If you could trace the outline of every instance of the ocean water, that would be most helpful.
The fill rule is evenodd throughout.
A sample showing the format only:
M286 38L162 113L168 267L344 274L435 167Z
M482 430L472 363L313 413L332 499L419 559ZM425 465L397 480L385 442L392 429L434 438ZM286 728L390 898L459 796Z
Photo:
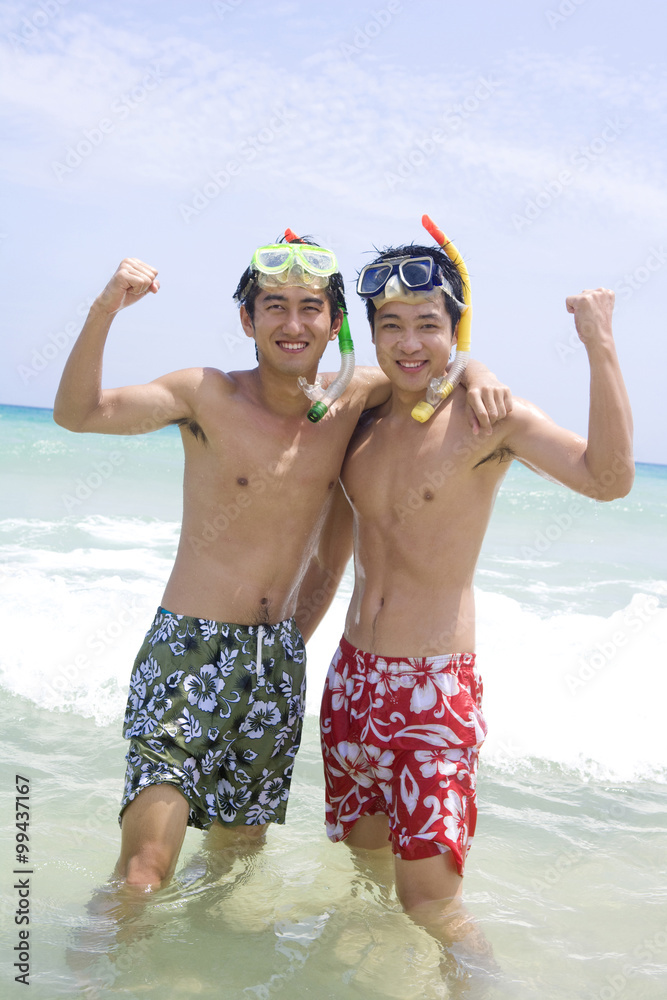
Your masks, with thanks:
M179 434L172 429L137 439L72 435L53 424L49 411L0 406L0 635L0 681L3 703L1 906L3 997L23 996L17 961L28 954L31 997L222 998L395 998L478 997L664 1000L667 988L667 467L640 465L631 496L604 506L576 496L514 464L501 491L477 572L478 656L484 679L489 736L481 757L478 799L480 818L465 877L465 902L491 943L499 969L493 973L444 970L436 943L402 913L382 859L372 872L324 835L317 716L322 680L340 635L352 581L349 572L308 650L308 714L285 826L272 828L262 851L217 858L199 832L188 831L175 878L170 887L137 903L115 896L106 885L120 846L116 813L125 766L121 724L131 663L156 606L175 554L180 516L182 463ZM29 821L16 817L16 787L28 790Z

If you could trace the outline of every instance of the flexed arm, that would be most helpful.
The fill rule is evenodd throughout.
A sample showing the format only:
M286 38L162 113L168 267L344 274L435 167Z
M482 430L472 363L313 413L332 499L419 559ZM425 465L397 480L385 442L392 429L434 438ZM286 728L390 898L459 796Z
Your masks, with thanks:
M588 438L585 460L590 474L597 482L609 477L609 471L620 480L619 486L629 493L634 477L633 442L633 423L630 403L620 368L612 332L612 315L615 297L612 291L600 288L594 291L585 291L566 300L567 311L574 315L577 332L588 353L591 374Z
M505 441L514 455L535 469L581 493L602 500L611 500L627 495L634 481L633 430L631 409L619 364L612 333L613 292L602 288L585 291L566 300L567 311L574 315L577 332L588 353L591 373L588 440L560 427L533 405L523 402L517 405L511 415Z
M72 431L123 434L139 433L161 427L177 419L190 416L185 399L192 373L178 372L145 385L106 390L102 390L103 352L112 321L118 312L159 289L156 269L135 258L126 258L92 305L85 323L65 366L54 404L54 421Z

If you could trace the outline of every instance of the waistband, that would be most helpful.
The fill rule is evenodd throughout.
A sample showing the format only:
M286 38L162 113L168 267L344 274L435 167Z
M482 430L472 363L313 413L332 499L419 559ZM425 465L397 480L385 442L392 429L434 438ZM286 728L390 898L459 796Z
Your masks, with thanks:
M294 618L289 618L277 623L259 623L255 625L217 621L200 617L183 615L172 612L161 606L157 608L156 617L160 616L174 619L185 624L190 624L200 629L203 623L209 623L233 631L235 635L244 633L248 636L265 635L273 633L279 630L285 630L294 631L300 634Z
M340 641L340 647L343 653L347 657L355 659L357 663L365 669L371 669L381 672L404 673L445 670L453 672L465 667L474 669L476 661L476 653L463 652L424 657L397 657L370 653L356 648L343 636Z

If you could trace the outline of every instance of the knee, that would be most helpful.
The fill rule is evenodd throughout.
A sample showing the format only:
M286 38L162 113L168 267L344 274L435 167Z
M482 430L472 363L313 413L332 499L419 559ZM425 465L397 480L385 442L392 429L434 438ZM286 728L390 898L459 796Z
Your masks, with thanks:
M117 874L128 886L132 886L155 890L159 889L168 881L172 874L172 863L170 858L158 848L147 844L141 851L126 858L120 858L117 868Z

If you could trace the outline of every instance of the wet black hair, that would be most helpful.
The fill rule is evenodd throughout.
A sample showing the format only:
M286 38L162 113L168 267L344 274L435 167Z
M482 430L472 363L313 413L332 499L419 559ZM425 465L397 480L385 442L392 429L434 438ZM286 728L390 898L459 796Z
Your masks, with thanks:
M398 247L388 247L381 251L377 257L370 263L377 264L405 257L415 257L430 256L441 269L444 276L452 287L456 299L463 302L463 283L457 268L447 255L444 250L438 247L411 244ZM460 305L443 289L445 308L451 319L453 330L459 321L462 311ZM374 328L374 319L376 308L371 298L365 298L367 317L372 331Z
M261 287L257 279L257 272L249 266L244 272L239 282L233 297L239 306L244 305L251 319L254 320L254 306ZM330 275L328 285L324 290L330 307L331 322L333 323L339 310L347 311L343 278L340 272ZM295 242L312 246L321 246L312 237L307 236L289 242ZM283 234L275 243L284 243L288 242Z

